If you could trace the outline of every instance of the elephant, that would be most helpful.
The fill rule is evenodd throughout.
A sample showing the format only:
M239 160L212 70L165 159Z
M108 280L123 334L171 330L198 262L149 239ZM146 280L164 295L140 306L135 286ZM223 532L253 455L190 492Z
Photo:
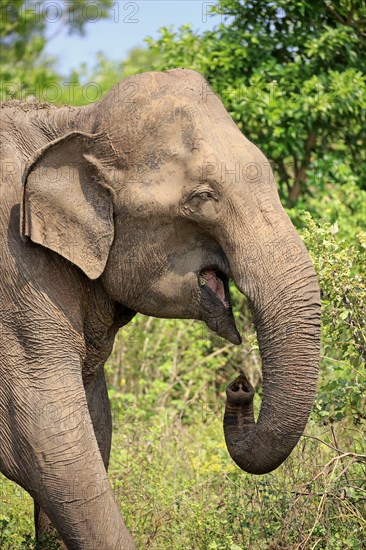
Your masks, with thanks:
M95 103L77 107L9 100L1 105L1 249L0 278L1 328L0 397L0 472L27 490L34 500L36 533L39 541L48 530L55 529L68 550L128 550L136 547L121 517L107 475L111 444L111 417L104 368L118 330L139 313L157 317L201 320L218 335L239 346L241 340L232 311L229 280L248 298L257 332L263 371L263 397L258 419L253 418L253 389L242 372L228 387L223 430L229 454L241 469L252 474L264 474L277 468L290 454L305 429L316 392L319 361L320 297L316 275L309 254L282 206L270 164L260 150L243 135L220 100L199 72L180 69L142 73L123 80Z

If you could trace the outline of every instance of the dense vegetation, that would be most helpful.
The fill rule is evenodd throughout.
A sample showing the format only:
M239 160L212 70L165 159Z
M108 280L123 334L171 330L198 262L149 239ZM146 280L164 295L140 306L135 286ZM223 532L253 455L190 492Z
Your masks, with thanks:
M135 50L128 60L113 64L101 54L93 67L83 66L71 75L74 83L98 82L103 92L122 77L144 69L163 69L178 66L191 67L205 74L246 136L258 144L273 163L283 203L307 245L317 271L322 292L322 343L319 391L306 432L288 461L272 474L256 477L241 472L229 458L223 439L222 420L225 386L242 369L257 387L256 408L260 405L261 382L260 359L247 301L233 288L236 316L245 342L238 348L220 339L197 322L152 319L139 315L120 332L107 368L114 421L114 440L110 475L122 512L140 548L168 549L175 548L223 550L264 549L363 549L366 545L366 404L366 329L365 322L366 288L365 258L366 240L365 133L366 123L366 7L362 1L226 0L214 8L223 13L224 22L213 31L197 34L188 25L176 30L162 28L159 40L149 42L149 50ZM13 9L11 21L3 25L1 40L6 45L1 94L19 97L36 88L34 83L65 82L43 55L45 28L22 20ZM33 548L31 500L20 488L1 477L0 482L0 548ZM56 99L80 104L89 102L80 85L71 101L65 94ZM24 51L24 44L32 39L38 43ZM72 30L84 30L81 20ZM13 81L21 85L13 88L4 86ZM21 7L21 1L7 3Z

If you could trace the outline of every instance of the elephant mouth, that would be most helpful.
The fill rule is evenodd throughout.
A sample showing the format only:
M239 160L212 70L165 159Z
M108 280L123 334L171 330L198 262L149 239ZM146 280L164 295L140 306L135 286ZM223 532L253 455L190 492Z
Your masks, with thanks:
M235 344L241 344L241 338L237 328L233 314L229 286L229 279L227 275L215 267L204 268L199 274L198 279L201 292L202 302L204 309L203 319L206 323L208 327L224 338Z
M225 308L227 309L231 308L231 302L229 289L228 278L225 274L215 269L206 269L200 272L199 279L199 283L201 287L206 287L209 292L215 296L215 299L219 299L222 303Z

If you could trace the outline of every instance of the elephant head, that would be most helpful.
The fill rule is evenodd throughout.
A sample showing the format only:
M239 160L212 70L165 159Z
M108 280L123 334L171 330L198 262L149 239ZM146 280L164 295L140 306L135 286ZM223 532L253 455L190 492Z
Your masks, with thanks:
M253 390L242 376L228 387L224 428L228 450L235 461L245 472L267 473L282 463L296 444L304 429L311 409L316 386L319 355L319 291L314 270L306 250L280 203L270 165L259 149L243 136L218 98L199 74L186 70L174 70L163 73L146 73L123 81L96 104L80 109L72 130L49 143L33 157L26 168L21 228L23 235L67 258L90 279L99 279L110 298L134 311L160 317L192 318L202 320L214 331L238 345L241 341L231 310L229 279L249 298L258 336L263 368L263 401L257 422L253 420L252 406Z

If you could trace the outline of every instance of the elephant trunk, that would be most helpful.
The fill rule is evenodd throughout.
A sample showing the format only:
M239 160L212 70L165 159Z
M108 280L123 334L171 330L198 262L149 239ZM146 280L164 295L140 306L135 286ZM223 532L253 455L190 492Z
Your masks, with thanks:
M256 423L253 414L253 401L254 391L245 376L241 375L227 387L227 401L224 419L224 430L227 447L232 458L244 471L254 474L268 473L278 467L289 455L302 434L310 414L316 389L319 359L320 296L314 269L306 250L296 233L292 232L290 240L291 245L272 252L270 261L260 263L258 259L250 265L249 256L242 251L241 262L231 258L231 266L239 266L236 273L233 268L234 280L241 291L248 296L253 313L262 361L263 381L263 393L261 409ZM296 257L291 257L295 241ZM290 257L283 256L290 251Z

